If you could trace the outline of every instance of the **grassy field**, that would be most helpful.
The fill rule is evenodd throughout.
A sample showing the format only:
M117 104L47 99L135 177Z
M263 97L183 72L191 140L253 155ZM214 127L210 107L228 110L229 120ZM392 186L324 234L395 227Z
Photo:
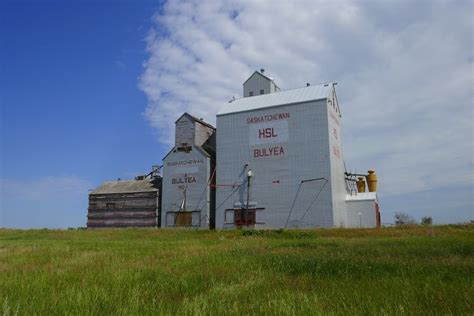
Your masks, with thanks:
M0 310L4 315L111 314L211 314L215 315L270 314L288 315L351 314L457 314L474 315L474 225L454 225L452 226L390 228L379 230L349 229L327 229L296 231L205 231L137 229L59 231L55 230L0 230Z

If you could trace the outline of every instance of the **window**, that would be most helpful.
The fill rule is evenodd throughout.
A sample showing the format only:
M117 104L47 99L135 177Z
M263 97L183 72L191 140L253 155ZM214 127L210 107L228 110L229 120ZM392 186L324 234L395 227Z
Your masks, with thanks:
M254 95L253 91L250 91L249 94L249 96L253 96Z
M260 95L264 94L264 90L262 88L260 91Z

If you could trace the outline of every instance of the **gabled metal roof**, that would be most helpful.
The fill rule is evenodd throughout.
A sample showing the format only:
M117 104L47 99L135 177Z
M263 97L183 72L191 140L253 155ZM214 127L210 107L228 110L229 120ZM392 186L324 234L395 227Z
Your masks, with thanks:
M241 112L276 106L313 101L318 100L327 99L330 95L333 86L332 82L328 84L324 84L289 90L255 96L251 97L241 98L234 101L223 106L217 114L217 116Z
M101 194L106 194L129 193L148 192L159 191L154 182L153 179L145 179L143 180L127 180L109 181L103 182L100 186L89 193L90 195Z
M255 74L257 74L272 82L276 87L278 90L282 90L280 88L275 82L273 78L263 74L264 73L258 72L260 71L256 71L243 83L243 87Z
M257 74L274 83L275 83L273 78L263 74L262 73L258 71L254 71L251 76L250 75L248 79L247 77L247 79L243 84L243 85L247 84L245 83L256 74Z

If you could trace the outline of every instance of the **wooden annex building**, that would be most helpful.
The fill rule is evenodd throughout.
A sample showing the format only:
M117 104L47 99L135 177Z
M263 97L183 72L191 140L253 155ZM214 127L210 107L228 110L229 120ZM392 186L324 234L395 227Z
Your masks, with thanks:
M134 180L126 180L108 181L104 183L89 194L89 201L87 225L88 228L112 227L159 227L159 217L161 201L160 193L161 181L161 177L155 176L139 176Z

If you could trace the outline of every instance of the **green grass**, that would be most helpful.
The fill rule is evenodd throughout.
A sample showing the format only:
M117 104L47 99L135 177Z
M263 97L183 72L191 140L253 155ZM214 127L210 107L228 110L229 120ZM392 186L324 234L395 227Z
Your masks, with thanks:
M58 231L54 230L0 230L0 312L6 315L33 315L176 314L187 315L206 314L221 315L264 314L292 315L415 314L459 314L474 315L474 225L452 225L435 227L386 228L381 230L347 229L327 229L296 231L277 230L267 231L210 231L131 229Z

